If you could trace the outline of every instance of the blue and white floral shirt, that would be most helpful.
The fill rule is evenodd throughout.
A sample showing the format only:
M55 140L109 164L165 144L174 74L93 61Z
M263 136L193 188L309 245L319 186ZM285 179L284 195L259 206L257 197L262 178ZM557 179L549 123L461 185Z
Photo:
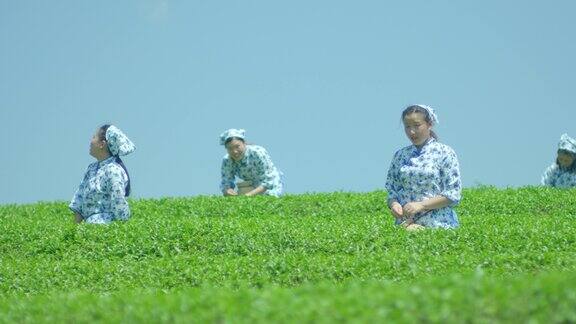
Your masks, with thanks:
M221 169L221 182L220 189L223 191L230 188L234 189L236 187L235 182L235 176L245 181L251 181L254 187L262 186L267 189L264 194L279 197L283 192L283 187L282 174L274 165L268 153L263 147L255 145L247 145L244 156L240 161L235 161L226 154L223 159Z
M461 199L461 179L457 157L453 149L444 144L437 142L434 138L430 138L420 149L414 145L402 148L395 153L388 172L386 187L388 194L388 203L395 200L403 206L410 202L420 202L438 196L444 196L453 202L449 206L417 214L414 218L415 223L428 227L454 228L460 225L453 207L458 204ZM397 220L397 224L401 222Z
M542 177L541 181L542 185L555 187L560 188L569 188L576 187L576 173L572 173L561 169L556 162L546 169Z
M115 162L115 156L101 161L92 163L88 167L84 177L69 206L72 211L79 213L86 222L91 223L109 223L115 220L128 220L130 216L130 211L128 203L125 196L126 185L128 181L128 177L125 171L119 164Z

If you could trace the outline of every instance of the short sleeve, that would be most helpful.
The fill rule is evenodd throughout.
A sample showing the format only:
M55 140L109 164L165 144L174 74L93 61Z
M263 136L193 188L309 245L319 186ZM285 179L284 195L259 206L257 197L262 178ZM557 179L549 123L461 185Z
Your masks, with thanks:
M448 148L445 157L444 157L440 166L440 175L441 195L447 198L452 201L452 206L456 205L460 202L461 198L461 193L462 189L461 178L458 159L456 153L452 149Z
M387 200L388 205L394 201L398 201L399 179L399 171L401 166L400 155L400 151L397 151L394 155L387 173L387 178L385 186L388 193Z
M234 189L235 187L234 178L235 180L235 174L232 163L230 159L226 157L224 157L222 161L221 170L221 182L220 186L221 192L230 188Z
M104 196L109 198L109 208L114 220L128 220L130 217L130 211L128 203L125 196L125 192L127 183L127 177L123 169L117 165L106 170L106 183L103 189L104 191Z
M257 158L256 164L257 172L260 177L260 182L262 186L268 190L274 188L275 181L278 176L278 173L268 153L265 149L261 147L254 151Z
M81 214L81 208L84 199L83 194L84 189L88 180L89 173L91 165L89 165L84 174L83 179L80 184L77 190L76 190L71 202L69 205L69 210L70 208L73 212Z
M76 213L81 214L81 208L82 202L83 200L82 195L79 187L79 189L77 189L70 204L69 205L69 209Z
M553 164L547 168L542 176L541 180L541 184L545 186L554 186L554 181L555 165Z

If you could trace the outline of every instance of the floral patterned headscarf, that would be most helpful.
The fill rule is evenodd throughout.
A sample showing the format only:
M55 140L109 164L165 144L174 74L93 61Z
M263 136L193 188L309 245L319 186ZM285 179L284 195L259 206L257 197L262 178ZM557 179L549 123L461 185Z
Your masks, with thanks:
M419 107L427 111L429 116L431 120L433 125L435 125L439 123L439 121L434 109L432 107L425 105L421 104L417 104L413 106L415 106Z
M559 142L558 147L561 151L562 150L568 151L574 154L576 154L576 140L570 137L567 134L563 134Z
M133 152L136 148L134 144L120 129L113 125L111 125L107 130L105 135L108 146L110 153L114 156L122 156L127 155Z
M245 130L243 129L229 129L225 131L220 135L220 145L225 145L226 141L231 138L239 138L243 140L245 139Z

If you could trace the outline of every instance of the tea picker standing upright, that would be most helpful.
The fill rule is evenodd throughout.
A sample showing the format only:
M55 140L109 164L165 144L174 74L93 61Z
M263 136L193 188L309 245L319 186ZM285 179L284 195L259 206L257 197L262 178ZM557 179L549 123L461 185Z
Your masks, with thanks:
M397 224L402 224L409 229L419 229L423 227L438 228L453 228L459 226L459 221L453 207L458 204L461 198L461 180L458 160L453 148L439 142L431 127L439 122L435 112L431 107L423 105L410 105L402 113L402 120L406 135L412 144L397 151L394 155L387 175L386 188L388 192L388 204Z
M90 142L90 153L97 161L89 165L82 181L71 202L69 207L75 214L75 219L77 223L84 221L88 223L107 224L116 220L128 220L130 216L130 210L126 198L130 193L130 179L126 168L120 157L131 153L135 150L135 146L121 130L112 125L105 125L97 129Z
M222 160L221 171L221 183L220 188L224 196L230 196L243 195L250 196L263 194L277 197L283 194L284 187L283 180L283 174L276 167L273 163L266 149L260 146L246 143L245 138L245 131L242 129L228 129L220 135L220 144L226 147L227 153ZM236 183L236 178L242 179L241 182Z

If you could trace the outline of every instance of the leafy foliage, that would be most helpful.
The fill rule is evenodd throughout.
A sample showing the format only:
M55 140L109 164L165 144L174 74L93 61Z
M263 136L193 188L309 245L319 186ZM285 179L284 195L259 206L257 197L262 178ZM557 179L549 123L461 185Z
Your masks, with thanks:
M207 197L131 200L133 218L129 221L108 226L74 225L65 202L0 206L0 321L74 320L83 321L113 321L153 319L157 321L186 320L192 317L211 321L232 320L259 321L300 319L310 321L382 318L404 321L417 320L419 315L433 321L484 321L538 318L574 322L576 305L574 271L576 267L576 191L534 187L507 189L482 187L464 190L464 200L457 208L462 227L455 230L430 230L414 233L407 232L393 225L391 216L385 205L386 192L289 195L278 199L267 197ZM486 307L477 317L479 307Z

